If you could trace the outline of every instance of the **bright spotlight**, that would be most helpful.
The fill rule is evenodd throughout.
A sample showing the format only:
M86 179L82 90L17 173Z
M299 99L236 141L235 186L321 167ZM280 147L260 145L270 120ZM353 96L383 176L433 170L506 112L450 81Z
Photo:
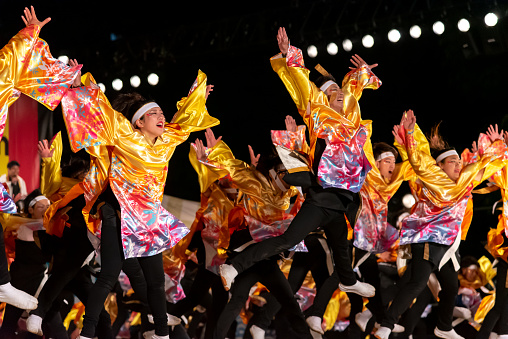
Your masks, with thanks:
M349 39L345 39L344 41L343 39L342 45L343 49L347 52L351 51L353 47L352 41Z
M61 56L60 57L59 55L58 60L65 64L68 64L69 62L69 60L68 56L64 55Z
M312 45L310 45L309 47L308 45L307 51L307 55L308 53L309 57L314 58L317 56L318 52L316 46Z
M492 27L496 25L498 21L498 18L496 14L492 13L487 13L484 19L486 25L490 27Z
M373 47L374 43L374 38L370 35L365 35L362 39L362 43L365 48L369 48Z
M415 25L410 28L410 34L414 39L418 39L421 35L421 28L417 25Z
M395 43L399 41L401 37L401 35L399 31L395 29L393 29L388 32L388 38L391 42Z
M409 194L405 194L402 199L402 204L403 202L404 207L409 208L410 208L414 205L416 201L413 195Z
M457 24L459 30L462 32L467 32L470 28L470 24L468 20L466 19L461 19L460 21L459 19L458 26Z
M112 85L113 89L117 90L115 91L119 91L123 88L123 84L122 80L118 79L114 79L116 80L113 80Z
M338 46L334 43L332 42L327 45L327 52L331 55L336 55L338 52Z
M158 74L152 73L148 76L147 80L150 85L154 86L158 84L159 80Z
M99 83L98 85L100 89L104 94L106 90L106 89L105 85L103 83Z
M445 26L444 25L441 21L438 21L433 24L433 30L435 34L439 35L443 34L444 30L445 30Z
M135 88L139 87L139 86L141 82L140 78L138 77L140 76L135 75L130 78L130 82L131 86Z

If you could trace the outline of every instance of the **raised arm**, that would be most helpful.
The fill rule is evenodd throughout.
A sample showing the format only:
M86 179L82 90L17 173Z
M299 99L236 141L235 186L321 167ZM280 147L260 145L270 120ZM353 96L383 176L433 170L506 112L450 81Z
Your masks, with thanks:
M49 198L58 191L62 183L62 177L60 165L63 146L62 144L61 131L54 137L50 147L47 140L39 141L38 148L39 155L42 161L41 168L41 176L40 189L42 194Z
M288 115L285 120L286 130L272 130L271 133L272 143L301 153L306 154L309 152L309 147L307 143L305 133L306 127L305 125L297 126L295 119Z

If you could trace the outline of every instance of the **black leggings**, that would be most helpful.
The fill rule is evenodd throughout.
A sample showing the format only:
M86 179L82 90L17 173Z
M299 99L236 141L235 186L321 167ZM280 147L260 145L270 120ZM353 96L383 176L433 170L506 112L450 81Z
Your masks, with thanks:
M83 326L82 335L88 337L93 337L102 307L109 293L113 288L118 278L124 260L123 255L123 251L119 228L120 220L116 211L107 201L101 208L102 221L101 238L101 271L90 293L94 297L89 299L86 305ZM147 299L154 318L155 328L155 334L161 336L167 336L169 332L167 321L165 291L164 287L165 281L162 258L162 254L158 254L153 256L137 258L143 272L147 285Z
M249 292L252 286L258 282L266 286L281 305L282 309L289 319L294 330L311 339L309 330L299 306L284 275L281 271L275 259L267 259L259 262L235 278L235 283L231 290L231 298L218 319L213 338L218 339L224 339L231 325L244 306L249 296Z
M458 289L458 277L452 262L448 261L440 270L437 270L437 266L430 261L424 259L425 243L411 244L412 258L404 275L410 274L409 278L403 289L398 291L382 322L382 326L393 329L394 324L398 322L399 318L409 307L415 298L419 296L425 288L431 273L435 272L437 278L441 286L441 290L439 294L438 315L437 327L443 331L452 331L453 310ZM401 284L406 279L401 279Z
M480 330L475 338L480 339L487 339L497 323L497 334L500 335L504 334L504 335L508 334L508 276L507 278L508 263L500 258L497 267L497 272L495 306L489 311L484 320Z
M348 231L346 219L343 211L334 210L317 206L307 202L304 202L300 210L291 223L285 233L277 237L269 238L249 247L230 261L237 271L241 273L259 261L286 251L300 242L311 232L320 227L324 230L330 246L333 252L334 263L341 283L348 286L356 284L356 277L351 266L347 236Z

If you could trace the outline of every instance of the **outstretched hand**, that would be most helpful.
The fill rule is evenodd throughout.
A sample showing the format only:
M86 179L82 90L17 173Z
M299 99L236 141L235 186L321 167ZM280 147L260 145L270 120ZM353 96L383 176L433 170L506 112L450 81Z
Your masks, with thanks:
M206 88L205 100L207 99L209 95L213 90L214 85L207 85Z
M286 130L292 132L297 132L297 126L296 122L294 118L288 115L287 115L285 119Z
M489 138L490 138L491 142L495 142L497 140L503 140L504 138L504 132L502 129L501 132L499 132L497 123L495 126L491 125L488 127L488 131L486 133Z
M348 67L353 70L354 69L362 67L364 65L365 65L371 69L376 67L378 66L377 62L376 64L368 65L358 54L354 54L350 60L355 67Z
M39 154L41 158L51 158L54 152L54 149L50 149L48 141L46 139L42 141L39 141L38 146L38 154Z
M404 114L401 121L401 125L403 126L406 131L411 132L414 130L414 127L416 123L416 118L413 111L411 110L407 110L409 111L404 112Z
M404 132L404 128L401 123L401 125L395 125L393 128L392 133L394 136L395 140L399 145L403 145L405 144L403 139L401 137L401 133L403 136Z
M207 148L213 148L222 138L222 136L218 137L220 138L215 138L215 136L213 132L210 128L207 128L205 131L205 135L207 144Z
M79 87L82 85L81 80L81 70L80 70L77 75L73 82L72 87ZM78 66L79 64L76 59L70 59L69 61L69 65L72 67Z
M206 161L207 157L206 153L206 149L203 143L200 139L196 139L195 142L195 147L196 145L195 151L196 149L196 156L198 161Z
M46 18L43 22L40 22L37 18L33 6L31 6L31 10L25 7L24 12L24 16L22 15L21 17L23 21L27 27L33 24L37 25L41 28L50 21L51 21L51 17Z
M290 43L286 31L284 27L280 27L277 34L277 40L280 51L283 55L284 56L286 56L288 52Z
M471 151L471 153L477 153L478 150L476 141L473 141Z
M256 156L254 152L252 147L249 145L248 144L250 158L252 166L257 167L258 161L259 163L260 154L259 154Z

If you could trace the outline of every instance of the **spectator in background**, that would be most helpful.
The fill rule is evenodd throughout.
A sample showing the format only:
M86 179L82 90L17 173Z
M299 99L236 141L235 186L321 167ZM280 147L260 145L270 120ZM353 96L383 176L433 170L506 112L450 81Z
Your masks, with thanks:
M0 183L7 183L9 193L18 207L18 211L23 210L23 200L27 197L27 192L26 185L24 179L19 176L19 170L20 166L19 162L13 160L8 163L7 168L7 174L0 176Z

